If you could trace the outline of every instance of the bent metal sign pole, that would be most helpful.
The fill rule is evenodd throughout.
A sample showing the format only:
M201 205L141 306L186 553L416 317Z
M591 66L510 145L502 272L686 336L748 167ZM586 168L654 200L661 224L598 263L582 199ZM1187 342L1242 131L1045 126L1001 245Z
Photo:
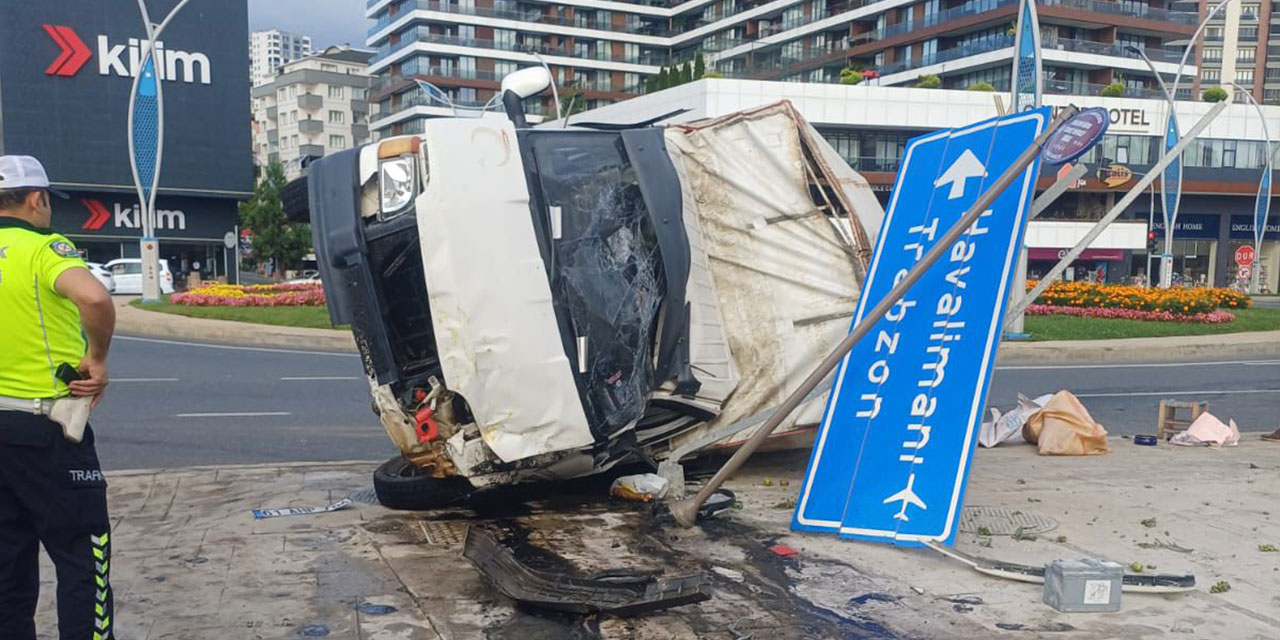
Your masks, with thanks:
M863 314L847 336L785 400L751 438L735 453L694 497L672 503L670 510L676 521L683 526L694 526L699 507L759 449L770 435L850 352L892 310L902 301L911 289L935 264L952 251L980 218L989 212L993 204L1037 159L1050 133L1076 112L1073 107L1063 110L1008 167L928 249L922 253L914 265L892 276L893 286L873 308ZM946 199L958 188L962 196L972 175L960 177L966 171L973 174L974 167L966 169L961 165L962 171L954 176L955 180L945 184L938 182L927 187L929 192L940 191ZM935 223L932 233L936 233L941 227ZM1033 114L1015 115L1006 117L1026 117ZM870 302L864 294L864 304Z
M143 302L158 302L160 295L158 242L155 236L155 202L163 156L164 132L163 94L162 80L165 76L165 65L156 65L157 59L154 55L154 46L170 22L190 0L181 0L159 25L152 23L144 0L137 0L147 38L141 45L140 72L135 76L128 106L128 139L131 169L140 204L142 233L140 241L140 257L142 262Z

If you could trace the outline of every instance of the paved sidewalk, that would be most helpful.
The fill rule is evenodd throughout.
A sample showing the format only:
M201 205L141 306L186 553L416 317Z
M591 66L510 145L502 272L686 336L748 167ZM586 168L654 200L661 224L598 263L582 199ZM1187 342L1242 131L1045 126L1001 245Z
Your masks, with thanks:
M968 503L1051 518L1058 526L1033 541L960 533L957 548L989 558L1037 565L1056 558L1104 557L1127 565L1137 560L1160 572L1195 572L1198 584L1194 593L1163 596L1125 594L1119 614L1060 614L1040 603L1040 586L988 578L931 551L840 541L830 536L789 534L789 496L795 492L807 456L793 453L761 457L730 484L745 507L699 529L682 530L652 519L641 506L606 499L601 481L563 484L526 504L498 502L425 513L394 512L366 503L336 513L253 520L251 508L323 505L367 488L373 462L110 473L118 634L121 640L286 639L318 637L349 639L618 639L981 638L1159 639L1168 637L1258 639L1280 638L1280 553L1262 553L1259 544L1280 544L1280 446L1250 434L1237 449L1145 448L1114 438L1112 454L1089 458L1041 458L1027 445L1008 445L976 454ZM704 571L712 578L710 601L627 620L548 615L517 607L493 591L458 551L468 525L504 530L544 563L586 573L621 566L674 573ZM54 638L51 573L46 565L39 620L43 639ZM799 557L783 560L765 549L778 541L797 548ZM1227 594L1207 592L1218 580L1231 583Z
M190 317L144 310L129 304L139 296L114 296L117 312L117 332L128 335L181 340L193 340L251 346L336 351L356 351L355 343L349 330L319 329L266 325Z

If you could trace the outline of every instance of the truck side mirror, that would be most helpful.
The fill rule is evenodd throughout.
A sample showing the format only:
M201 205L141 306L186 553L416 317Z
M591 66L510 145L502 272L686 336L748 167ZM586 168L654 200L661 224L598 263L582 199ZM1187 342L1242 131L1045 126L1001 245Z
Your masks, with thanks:
M501 84L502 98L504 109L509 117L517 128L523 128L528 126L522 102L523 100L541 93L550 87L552 83L552 78L550 73L545 67L537 66L519 70L504 77Z

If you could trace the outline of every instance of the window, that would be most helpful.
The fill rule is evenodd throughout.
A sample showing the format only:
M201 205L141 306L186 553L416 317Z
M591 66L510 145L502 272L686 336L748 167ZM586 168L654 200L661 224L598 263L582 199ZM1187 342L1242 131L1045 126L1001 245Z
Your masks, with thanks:
M632 43L624 43L623 48L624 61L633 62L639 59L639 45Z
M1201 73L1201 79L1205 82L1218 82L1220 79L1220 69L1204 69Z
M500 79L517 70L518 66L516 62L495 60L494 63L494 73L497 78ZM563 80L562 78L559 84L563 84Z
M333 110L328 111L328 122L332 124L345 124L345 113L341 111Z
M346 144L345 137L341 135L329 135L329 147L332 149L342 149L346 148Z
M1258 20L1260 7L1260 4L1247 4L1241 6L1241 20Z
M467 104L474 104L478 103L477 92L475 88L469 87L462 87L458 89L458 98L460 103Z
M297 134L293 134L290 141L292 147L296 148L299 143L299 137Z
M1205 40L1219 40L1223 39L1224 27L1219 25L1205 27Z
M494 29L494 44L495 48L505 50L512 50L516 48L516 31L507 29Z
M937 53L937 39L933 38L924 42L922 46L922 59L930 62Z
M1256 41L1258 38L1258 27L1254 26L1242 27L1239 30L1239 40L1248 41Z
M1203 52L1203 60L1208 61L1219 61L1222 59L1223 51L1222 47L1206 47Z
M1254 69L1245 69L1243 70L1237 70L1235 76L1235 82L1244 85L1249 85L1253 83L1254 77Z
M328 98L341 99L345 97L344 87L339 85L329 85L328 88Z
M1240 47L1237 51L1237 62L1251 62L1256 60L1256 53L1257 51L1256 47Z
M321 63L321 71L332 72L338 72L338 66L333 64Z

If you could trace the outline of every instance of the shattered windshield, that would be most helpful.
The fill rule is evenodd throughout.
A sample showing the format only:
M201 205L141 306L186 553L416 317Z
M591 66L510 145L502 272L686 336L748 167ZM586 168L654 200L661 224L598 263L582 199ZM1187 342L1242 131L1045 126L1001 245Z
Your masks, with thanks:
M634 169L617 133L564 133L553 143L534 146L542 184L549 212L552 241L550 266L552 291L559 308L566 310L573 338L569 347L590 421L603 436L612 435L641 417L653 385L653 335L658 311L665 292L659 248Z

